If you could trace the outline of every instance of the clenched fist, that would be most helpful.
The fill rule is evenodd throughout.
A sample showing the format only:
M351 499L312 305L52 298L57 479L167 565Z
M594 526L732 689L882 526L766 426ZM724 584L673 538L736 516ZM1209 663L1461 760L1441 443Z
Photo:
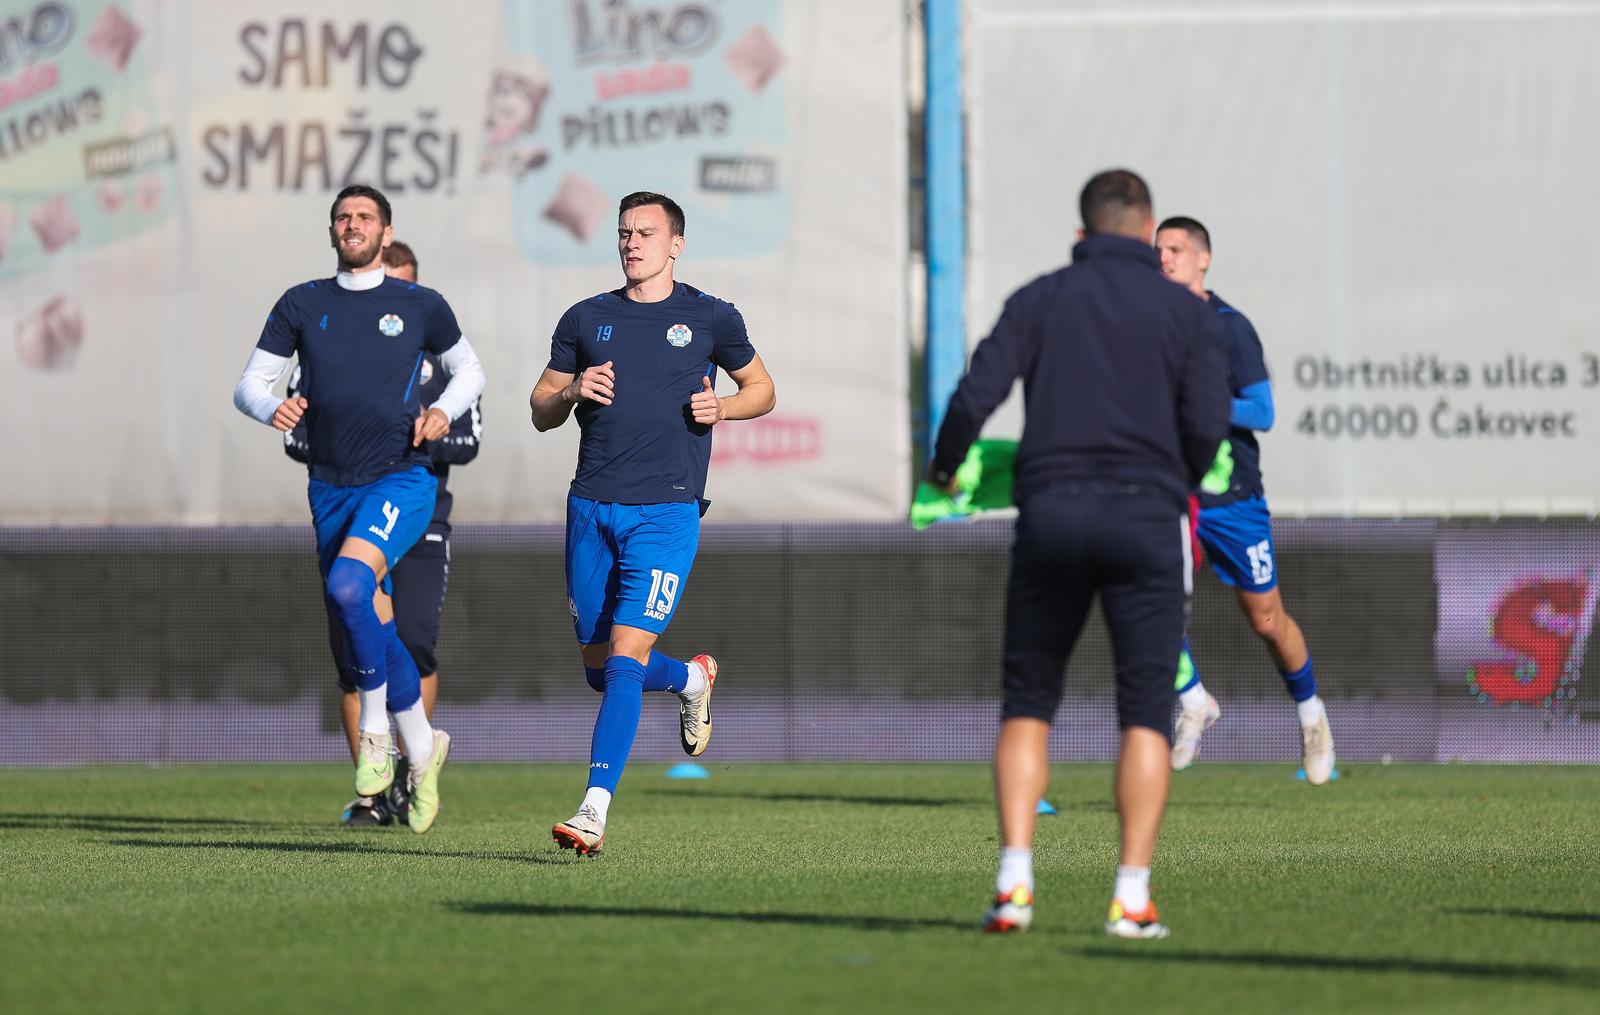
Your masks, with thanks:
M563 392L563 397L567 402L575 403L585 399L591 400L603 405L610 405L614 396L615 375L613 368L613 360L606 363L587 368L572 381Z
M296 397L284 400L277 408L272 419L272 425L277 429L284 432L291 432L302 418L309 404L305 397Z
M450 420L444 412L435 408L429 408L414 421L413 447L420 446L425 441L438 439L446 435L450 428Z
M722 402L716 395L709 377L702 377L703 388L691 396L690 405L692 417L696 423L704 425L713 425L726 417Z

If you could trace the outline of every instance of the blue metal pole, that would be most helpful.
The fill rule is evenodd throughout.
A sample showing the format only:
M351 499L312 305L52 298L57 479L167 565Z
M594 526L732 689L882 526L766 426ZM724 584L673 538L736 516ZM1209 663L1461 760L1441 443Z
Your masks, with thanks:
M925 0L924 13L926 64L925 125L927 288L927 334L925 368L926 421L924 461L931 457L933 445L950 398L966 366L966 342L964 312L966 223L963 102L961 71L961 0Z

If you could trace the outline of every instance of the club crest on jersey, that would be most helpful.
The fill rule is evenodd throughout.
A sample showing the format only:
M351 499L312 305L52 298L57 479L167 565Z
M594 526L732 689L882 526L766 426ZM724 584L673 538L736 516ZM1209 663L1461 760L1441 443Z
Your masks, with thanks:
M395 314L386 314L379 319L378 326L380 332L387 337L397 337L404 331L404 323L402 318Z
M693 335L692 331L687 325L679 323L672 326L666 331L666 338L669 344L676 348L682 348L691 343Z

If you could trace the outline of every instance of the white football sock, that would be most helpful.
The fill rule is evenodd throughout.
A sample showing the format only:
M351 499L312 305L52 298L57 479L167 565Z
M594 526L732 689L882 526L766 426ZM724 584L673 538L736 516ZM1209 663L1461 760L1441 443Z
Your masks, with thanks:
M386 707L387 688L385 684L372 689L361 689L357 691L360 704L359 728L362 733L381 734L389 734L389 723Z
M687 696L693 696L703 693L706 689L708 681L707 674L699 663L691 661L686 664L687 670L687 676L684 689L680 694Z
M1179 698L1183 709L1191 711L1201 711L1206 707L1207 692L1201 683L1197 682L1193 685L1179 694Z
M1031 895L1034 887L1032 867L1032 848L1020 847L1004 847L1001 851L1001 858L997 881L997 893L1004 895L1008 894L1019 884L1024 885Z
M1309 698L1296 704L1296 708L1300 723L1304 727L1316 726L1325 717L1325 709L1320 697L1314 695Z
M580 809L588 807L594 810L603 825L607 820L608 810L612 797L612 793L600 787L588 787Z
M433 730L420 699L411 706L394 714L395 723L404 742L408 760L412 768L420 773L430 763L433 746Z
M1149 887L1150 869L1145 867L1118 866L1113 896L1114 900L1121 902L1125 910L1136 913L1141 912L1146 908L1150 900Z

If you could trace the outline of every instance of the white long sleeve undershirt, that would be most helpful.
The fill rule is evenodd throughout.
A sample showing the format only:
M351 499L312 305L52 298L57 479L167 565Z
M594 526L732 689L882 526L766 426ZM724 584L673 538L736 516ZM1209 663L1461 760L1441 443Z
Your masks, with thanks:
M450 376L450 380L432 407L440 409L453 422L472 407L481 395L486 385L486 378L483 368L467 338L463 335L455 345L440 356L441 363Z
M246 415L266 425L271 425L275 412L283 400L272 391L273 387L288 369L291 359L259 348L254 348L234 391L233 400L236 407Z

